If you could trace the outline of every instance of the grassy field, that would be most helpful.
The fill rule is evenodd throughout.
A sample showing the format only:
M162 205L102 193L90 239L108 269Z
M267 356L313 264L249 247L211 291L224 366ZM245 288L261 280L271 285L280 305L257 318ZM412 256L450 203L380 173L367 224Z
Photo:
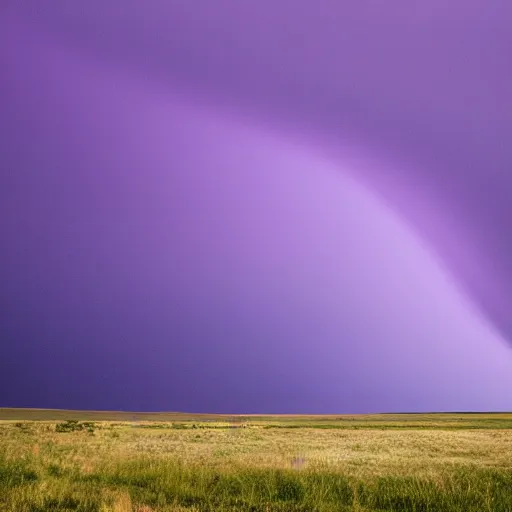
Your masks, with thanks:
M284 511L324 512L337 511L413 511L512 512L512 414L407 414L352 416L250 416L196 415L177 413L135 413L0 409L0 512L76 511L121 512L182 511Z

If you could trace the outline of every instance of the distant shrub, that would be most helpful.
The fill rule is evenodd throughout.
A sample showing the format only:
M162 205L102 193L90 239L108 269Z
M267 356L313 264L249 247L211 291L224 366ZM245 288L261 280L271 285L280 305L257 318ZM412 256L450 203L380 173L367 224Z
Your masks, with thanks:
M165 423L152 423L150 424L141 424L133 425L134 427L146 429L165 429L169 428L169 424Z
M92 434L94 433L95 425L93 422L84 422L80 423L76 420L68 420L65 422L57 424L55 430L56 432L65 433L79 431L86 431Z

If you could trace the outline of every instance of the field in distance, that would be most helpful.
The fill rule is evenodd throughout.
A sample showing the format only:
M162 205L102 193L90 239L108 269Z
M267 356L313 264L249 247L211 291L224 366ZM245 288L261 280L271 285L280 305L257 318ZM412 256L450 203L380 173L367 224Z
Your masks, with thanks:
M423 413L344 415L269 415L247 414L243 415L223 414L200 414L176 412L134 412L112 411L87 411L54 409L0 408L0 421L56 421L75 420L79 421L146 422L183 423L185 424L239 422L255 426L294 428L304 427L311 428L408 428L415 429L422 428L499 429L512 429L512 413L507 412L493 413L460 412L454 413Z
M512 506L512 413L469 413L309 416L214 415L174 413L143 413L25 409L0 409L0 512L78 511L83 512L211 512L243 511L260 512L408 511L511 512Z

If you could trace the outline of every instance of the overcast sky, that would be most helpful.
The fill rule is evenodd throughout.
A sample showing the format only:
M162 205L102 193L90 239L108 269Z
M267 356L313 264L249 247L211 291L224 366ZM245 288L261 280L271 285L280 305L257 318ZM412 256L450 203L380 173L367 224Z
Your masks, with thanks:
M245 413L302 413L512 409L512 81L512 9L506 1L365 1L203 0L91 1L79 4L56 0L47 5L30 0L4 3L0 11L0 406L17 406Z

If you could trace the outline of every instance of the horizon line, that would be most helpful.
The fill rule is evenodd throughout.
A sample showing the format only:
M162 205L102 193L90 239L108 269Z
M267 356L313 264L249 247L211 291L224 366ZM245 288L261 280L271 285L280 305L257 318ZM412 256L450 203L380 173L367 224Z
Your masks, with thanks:
M0 412L5 411L50 411L79 413L83 412L88 413L109 413L126 414L149 415L154 414L161 415L165 414L172 415L211 416L266 416L299 417L301 416L316 417L355 416L384 415L411 415L434 414L510 414L512 411L502 410L489 410L485 411L477 410L473 411L463 410L416 411L399 411L352 413L348 412L332 413L270 413L266 412L250 413L233 413L209 412L163 411L165 410L153 411L115 410L111 409L78 409L56 408L18 407L0 407Z

